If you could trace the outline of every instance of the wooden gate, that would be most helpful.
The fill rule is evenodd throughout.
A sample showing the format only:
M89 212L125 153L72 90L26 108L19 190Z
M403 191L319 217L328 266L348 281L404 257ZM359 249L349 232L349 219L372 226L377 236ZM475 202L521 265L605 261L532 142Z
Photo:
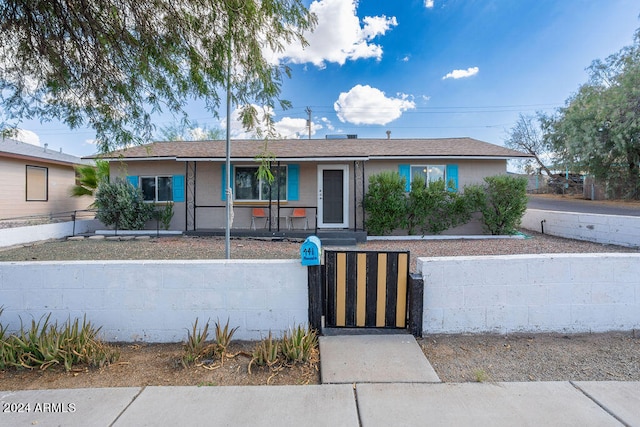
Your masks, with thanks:
M325 294L323 312L325 319L325 326L331 328L407 328L408 312L409 252L336 251L325 251Z

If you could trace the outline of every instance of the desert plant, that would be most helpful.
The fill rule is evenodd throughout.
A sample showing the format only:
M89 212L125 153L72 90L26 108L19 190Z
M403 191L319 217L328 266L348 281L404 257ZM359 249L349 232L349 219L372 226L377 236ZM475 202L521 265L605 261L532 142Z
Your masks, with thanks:
M209 325L208 321L202 329L197 328L199 320L197 317L190 331L188 330L187 340L183 346L184 353L181 360L183 366L187 367L193 364L205 355L208 346L207 342Z
M282 340L281 351L286 361L292 363L307 362L311 357L315 348L317 347L318 341L317 334L313 329L304 327L300 325L291 330L289 334L285 332Z
M5 328L1 326L0 338L1 352L0 367L4 368L10 367L46 369L55 365L61 365L68 371L78 364L101 367L118 359L119 353L114 349L103 343L97 338L100 328L94 328L84 317L82 325L77 318L72 323L70 319L61 326L56 323L50 323L51 313L37 320L33 320L27 330L22 323L19 333L7 337Z
M365 226L368 233L374 235L383 235L388 233L401 226L406 214L405 178L400 176L397 172L384 171L379 174L373 175L369 178L369 185L368 190L363 199L363 204L366 213Z
M93 196L98 187L99 183L104 182L108 182L110 170L109 162L102 160L96 160L95 165L86 165L76 166L75 170L77 177L77 185L73 186L71 190L71 197Z
M117 180L113 182L103 182L99 183L98 188L95 194L95 207L99 210L95 217L104 224L108 226L114 225L120 229L137 230L143 229L147 221L152 218L154 208L152 203L145 203L141 190L135 187L129 183L121 180Z
M224 355L231 341L233 336L239 327L229 329L229 318L223 328L220 324L218 320L215 324L215 329L216 343L222 355Z
M279 361L280 345L277 340L272 337L272 333L270 331L268 337L260 341L253 350L251 361L249 362L248 369L249 374L251 374L251 369L253 365L262 366L267 366L271 368L273 366Z

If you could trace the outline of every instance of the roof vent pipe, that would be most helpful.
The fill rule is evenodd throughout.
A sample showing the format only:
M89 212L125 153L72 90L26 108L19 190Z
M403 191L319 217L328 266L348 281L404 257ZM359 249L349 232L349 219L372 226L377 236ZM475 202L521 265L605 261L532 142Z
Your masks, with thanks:
M389 130L386 131L387 139L390 139L391 133L391 131Z
M47 152L48 144L49 143L44 143L44 150L45 154Z

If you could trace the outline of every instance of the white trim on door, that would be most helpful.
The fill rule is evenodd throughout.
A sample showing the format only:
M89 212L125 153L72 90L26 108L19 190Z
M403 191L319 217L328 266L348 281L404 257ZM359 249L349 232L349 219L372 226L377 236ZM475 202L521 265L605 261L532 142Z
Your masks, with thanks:
M349 228L349 164L323 164L318 166L317 173L318 181L317 205L318 207L318 228ZM326 170L339 170L343 171L343 223L324 223L323 218L323 172Z

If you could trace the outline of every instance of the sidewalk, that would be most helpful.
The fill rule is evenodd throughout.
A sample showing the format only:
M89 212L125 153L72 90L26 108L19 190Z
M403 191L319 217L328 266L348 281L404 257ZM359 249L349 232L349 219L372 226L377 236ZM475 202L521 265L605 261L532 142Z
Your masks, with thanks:
M640 426L640 382L540 382L518 383L440 383L428 362L417 357L415 340L409 334L394 338L376 337L321 337L323 385L308 386L196 387L163 387L48 390L0 392L0 425L13 426L142 426L146 425L285 426L466 426L608 426L621 425ZM413 381L405 376L412 373L417 375Z

